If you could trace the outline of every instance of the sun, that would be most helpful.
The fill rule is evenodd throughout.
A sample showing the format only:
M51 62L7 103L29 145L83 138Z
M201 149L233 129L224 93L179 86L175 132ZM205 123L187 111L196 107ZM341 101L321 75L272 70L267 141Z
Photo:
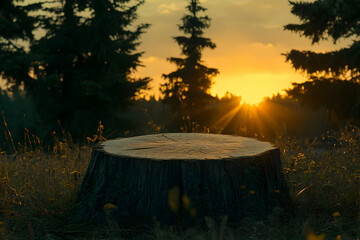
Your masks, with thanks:
M218 84L214 84L213 88L211 90L212 94L217 95L220 97L224 96L228 92L237 96L241 96L241 104L245 103L249 105L258 105L263 99L265 97L274 92L269 89L269 84L267 81L266 83L259 81L259 77L256 76L238 77L227 76L223 77L219 76L217 80Z
M256 94L251 94L247 95L244 95L242 96L242 100L240 104L244 104L243 103L251 105L255 105L255 106L259 105L259 103L263 100L264 96L260 96Z
M291 87L291 82L302 82L303 78L287 72L283 73L237 73L233 72L235 73L231 73L220 75L215 79L215 83L211 89L211 93L220 97L224 96L226 92L228 92L237 96L240 96L242 100L241 103L246 103L250 105L257 105L261 102L267 97L271 97L279 93L284 94L285 93L284 89L287 89Z

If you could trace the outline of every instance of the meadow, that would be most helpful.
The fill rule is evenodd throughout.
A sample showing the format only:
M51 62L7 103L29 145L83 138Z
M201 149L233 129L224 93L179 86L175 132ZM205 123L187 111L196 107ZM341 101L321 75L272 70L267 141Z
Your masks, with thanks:
M359 217L360 197L360 129L354 126L349 126L341 130L309 139L296 139L280 135L270 141L281 148L283 171L295 209L293 213L286 212L279 207L275 208L267 220L256 222L245 218L241 224L235 226L227 223L225 217L221 223L216 223L210 219L205 220L208 226L179 231L168 227L164 227L155 222L149 228L135 228L123 229L116 226L110 220L102 227L72 223L71 217L77 192L91 155L92 145L103 140L102 133L104 127L100 124L97 133L87 139L81 144L74 143L67 132L53 133L53 145L45 149L38 138L25 129L23 143L13 143L11 139L11 131L7 129L8 142L13 148L13 154L1 150L0 161L0 202L1 206L0 221L0 234L2 239L58 240L63 239L171 239L175 240L186 239L208 239L212 240L229 239L305 239L310 240L339 239L360 239Z

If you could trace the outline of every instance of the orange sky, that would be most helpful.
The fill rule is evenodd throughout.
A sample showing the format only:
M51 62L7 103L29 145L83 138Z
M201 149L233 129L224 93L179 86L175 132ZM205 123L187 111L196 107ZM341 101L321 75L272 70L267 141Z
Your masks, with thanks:
M200 0L207 9L206 13L212 20L210 29L206 29L204 37L208 37L217 44L216 50L205 50L202 58L208 67L218 68L220 73L214 80L214 84L211 90L212 94L221 97L228 91L236 95L241 96L244 101L251 104L259 103L264 97L272 95L291 87L291 82L303 82L307 78L300 73L296 73L289 63L285 63L285 57L280 55L293 49L323 51L333 50L348 43L341 43L336 47L330 42L324 42L312 46L310 40L302 37L295 33L283 31L283 26L289 23L298 23L298 19L290 13L290 6L287 0ZM189 1L185 0L145 0L145 4L139 8L139 18L137 23L150 23L151 26L146 33L142 35L141 44L137 50L145 52L141 60L145 66L138 69L136 76L154 78L150 85L153 89L147 94L159 96L159 86L164 81L161 76L175 70L175 66L165 61L169 57L180 57L180 49L171 36L183 35L177 28L181 18L186 12L185 7ZM35 0L24 0L29 3Z
M289 23L298 23L298 19L290 13L290 6L287 0L203 0L201 4L208 9L206 13L212 20L210 29L206 30L204 36L212 39L217 45L216 50L205 50L203 58L207 66L218 68L220 73L214 80L214 84L211 90L212 94L221 97L228 91L236 95L242 96L244 101L251 104L259 103L263 97L270 96L290 87L292 82L301 82L306 80L305 76L294 71L289 63L285 63L285 57L280 54L294 49L324 51L336 48L331 42L325 42L312 46L310 39L301 38L298 34L283 31L283 26ZM175 70L175 66L167 62L166 58L180 56L180 49L171 37L183 34L178 31L177 24L180 24L180 19L186 12L185 7L188 1L180 0L147 0L139 10L139 22L153 24L142 37L139 49L145 51L142 60L146 67L139 69L138 76L149 76L153 78L151 94L159 95L158 87L163 80L160 75Z

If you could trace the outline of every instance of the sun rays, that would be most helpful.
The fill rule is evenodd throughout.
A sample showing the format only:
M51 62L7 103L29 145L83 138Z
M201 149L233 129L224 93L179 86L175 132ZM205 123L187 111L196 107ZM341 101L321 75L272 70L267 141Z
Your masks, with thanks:
M221 129L221 132L224 133L253 136L258 137L262 137L265 135L274 134L287 131L287 127L285 123L284 119L291 120L292 117L285 114L292 108L283 104L268 100L265 100L258 105L251 105L240 101L240 98L230 96L227 100L227 104L222 104L216 112L215 116L211 122L210 129Z

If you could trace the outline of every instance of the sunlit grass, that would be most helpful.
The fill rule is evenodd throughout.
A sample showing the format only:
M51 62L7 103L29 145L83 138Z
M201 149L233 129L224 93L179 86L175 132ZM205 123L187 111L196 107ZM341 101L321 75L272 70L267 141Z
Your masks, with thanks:
M27 142L15 145L16 153L11 155L1 150L0 159L0 194L1 198L0 235L3 239L55 239L56 234L66 236L70 239L201 239L219 240L224 239L354 239L360 238L359 223L360 195L360 129L351 126L338 132L331 133L311 139L297 140L280 136L273 142L281 148L284 173L296 209L294 217L280 208L275 208L266 222L254 222L245 218L240 225L233 226L225 220L217 222L207 218L205 228L191 228L184 232L179 232L171 228L165 228L156 223L152 228L145 231L137 229L121 229L109 218L104 229L70 224L66 219L75 201L78 188L89 161L92 147L95 142L105 140L102 136L103 127L100 123L98 132L81 145L73 143L70 135L63 132L59 135L53 134L54 146L44 150L38 140L29 136L32 135L25 131ZM193 122L188 118L183 131L210 132L210 129ZM117 206L109 205L104 206L104 211L111 211Z
M296 201L309 211L327 211L334 216L346 215L346 217L354 219L358 217L360 204L360 140L360 131L355 127L353 127L330 135L317 138L310 142L308 141L304 144L294 144L288 141L283 147L283 162L284 172L290 186L291 193ZM340 213L335 215L332 213Z

